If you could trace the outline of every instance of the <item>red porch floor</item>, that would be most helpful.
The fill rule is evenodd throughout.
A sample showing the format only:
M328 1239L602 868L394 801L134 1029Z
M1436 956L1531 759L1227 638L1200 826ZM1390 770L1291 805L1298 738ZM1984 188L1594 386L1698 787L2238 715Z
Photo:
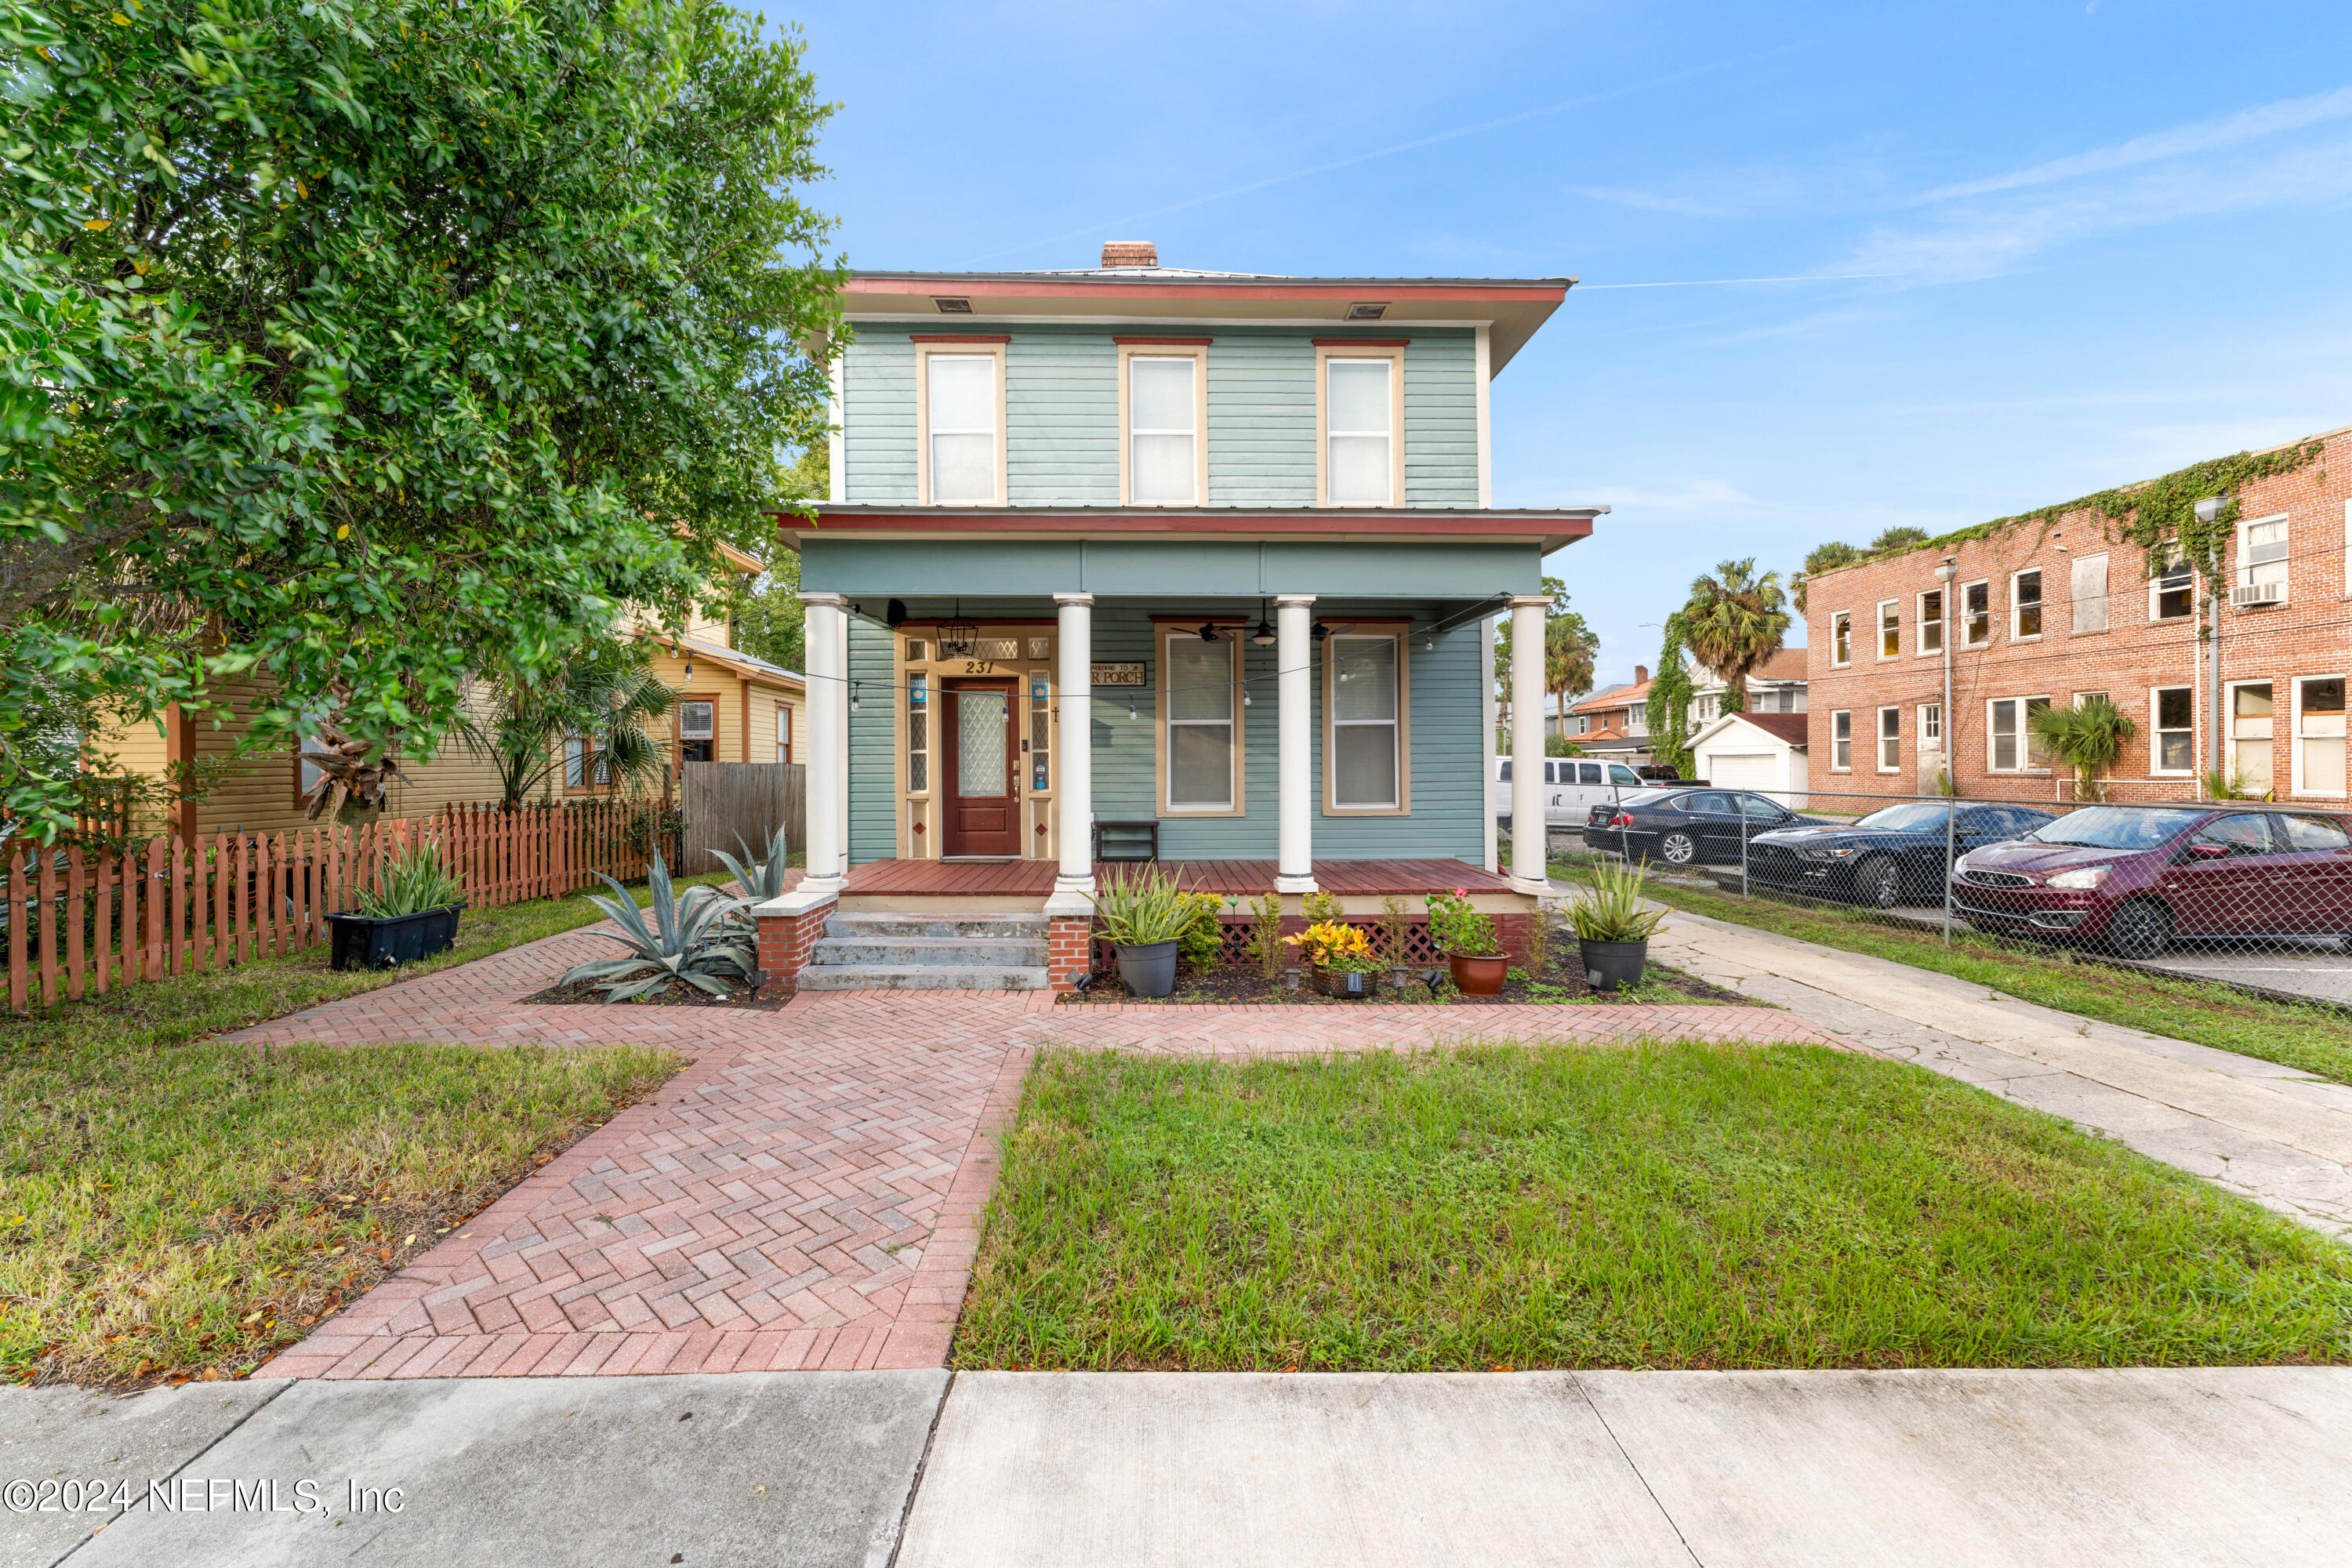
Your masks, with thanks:
M866 863L852 869L845 891L850 895L1003 895L1043 898L1051 892L1057 868L1052 861L980 862L894 859ZM1509 891L1507 877L1454 859L1316 861L1313 873L1322 890L1340 895L1421 894L1452 887L1486 893ZM1187 888L1222 894L1256 894L1274 889L1277 864L1272 860L1191 860L1158 862L1160 870L1179 873ZM1097 863L1097 879L1133 869L1131 864Z

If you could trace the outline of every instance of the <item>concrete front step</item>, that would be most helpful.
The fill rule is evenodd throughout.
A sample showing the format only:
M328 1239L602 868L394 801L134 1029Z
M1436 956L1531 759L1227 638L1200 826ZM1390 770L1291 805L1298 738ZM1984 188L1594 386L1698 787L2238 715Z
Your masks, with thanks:
M939 915L888 913L836 913L826 918L825 937L870 940L884 938L973 939L984 938L1009 938L1042 942L1046 939L1048 921L1044 914L1012 913L978 915Z
M1029 991L1045 990L1050 986L1049 971L1044 966L996 966L923 963L912 965L861 964L814 965L803 968L797 977L798 989L807 991L950 989Z
M814 944L810 963L815 965L880 965L892 966L939 965L1034 967L1046 963L1047 943L1041 939L892 936L878 937L823 937Z

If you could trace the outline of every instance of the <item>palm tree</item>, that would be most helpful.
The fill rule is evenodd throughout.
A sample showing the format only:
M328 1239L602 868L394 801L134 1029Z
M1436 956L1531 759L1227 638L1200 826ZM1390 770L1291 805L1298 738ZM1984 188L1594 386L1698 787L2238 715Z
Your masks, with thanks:
M1571 699L1591 689L1598 639L1586 626L1581 616L1572 612L1559 612L1546 621L1545 682L1547 692L1555 699L1557 733L1565 738L1567 711Z
M1719 563L1716 574L1696 577L1683 610L1689 650L1703 666L1727 683L1722 710L1725 713L1745 710L1745 683L1750 672L1780 648L1791 619L1778 572L1757 574L1753 558Z
M585 650L550 679L528 686L506 679L497 683L486 710L461 721L458 737L468 752L489 761L499 773L504 805L518 805L564 768L564 783L614 788L664 775L667 749L647 726L669 713L677 696L651 669L651 654L641 642L604 643Z
M2042 706L2029 709L2029 726L2048 751L2077 773L2076 801L2094 803L2104 801L2104 788L2098 775L2120 757L2124 745L2136 732L2135 721L2121 714L2105 698L2095 698L2072 707Z

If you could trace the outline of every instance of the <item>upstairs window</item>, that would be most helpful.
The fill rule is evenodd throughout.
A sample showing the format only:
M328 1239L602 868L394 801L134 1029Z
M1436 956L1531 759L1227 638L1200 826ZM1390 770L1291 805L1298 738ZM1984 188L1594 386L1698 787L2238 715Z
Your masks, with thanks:
M2289 534L2288 517L2283 514L2242 524L2238 580L2242 584L2274 584L2284 585L2288 580Z
M1133 504L1193 504L1200 500L1202 365L1198 358L1189 354L1147 354L1138 351L1127 358L1128 467L1129 499Z
M999 358L993 353L933 353L924 355L924 378L928 500L934 504L989 504L998 500L999 451Z
M2101 554L2075 559L2071 568L2072 630L2078 633L2107 630L2108 626L2108 556Z
M1880 658L1893 658L1900 656L1900 631L1899 601L1890 599L1878 604L1879 655Z
M2184 561L2174 561L2150 584L2150 619L2159 621L2189 618L2194 612L2192 568Z
M1833 666L1842 666L1851 662L1851 618L1849 613L1841 611L1832 616L1832 650Z
M1395 502L1395 429L1399 364L1392 358L1330 357L1325 361L1326 489L1328 503L1336 506L1389 506Z
M1990 583L1980 581L1963 586L1962 591L1963 646L1971 647L1988 646L1990 640Z
M2042 575L2039 568L2018 572L2012 577L2012 638L2026 639L2041 637L2042 628Z
M1942 652L1943 638L1945 595L1942 589L1926 591L1920 595L1917 637L1919 652L1923 654Z

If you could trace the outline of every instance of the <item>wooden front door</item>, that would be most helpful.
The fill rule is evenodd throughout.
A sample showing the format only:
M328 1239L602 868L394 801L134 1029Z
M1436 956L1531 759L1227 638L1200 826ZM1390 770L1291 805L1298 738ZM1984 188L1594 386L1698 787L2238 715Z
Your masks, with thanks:
M1016 684L1012 681L974 681L951 684L944 692L949 707L943 738L945 804L942 853L949 856L1019 856L1021 852L1017 785L1019 760L1014 727Z

